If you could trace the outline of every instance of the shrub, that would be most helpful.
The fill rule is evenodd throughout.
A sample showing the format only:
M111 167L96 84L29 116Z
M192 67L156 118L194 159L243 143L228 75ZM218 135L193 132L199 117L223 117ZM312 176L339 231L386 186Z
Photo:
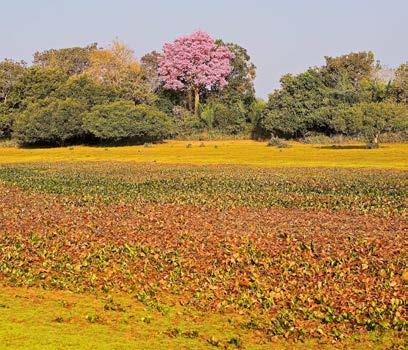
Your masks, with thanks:
M248 113L252 128L251 133L252 138L257 139L266 139L267 137L267 133L262 126L262 121L263 113L266 107L266 105L265 101L261 100L255 100L257 101L253 101L249 107L249 113Z
M219 103L215 103L212 108L213 108L213 126L224 133L236 135L243 131L245 124L245 112L243 108L240 104L229 106Z
M329 144L333 143L333 138L324 134L311 132L307 132L303 138L299 140L301 142L307 144Z
M172 112L177 128L178 135L184 137L190 137L190 135L204 131L205 126L204 122L196 115L193 114L185 108L178 106L174 106Z
M81 115L85 110L86 107L79 101L72 99L60 100L51 98L47 98L36 103L29 104L26 110L16 115L13 135L19 144L28 145L34 144L55 145L64 145L67 141L80 138L83 134Z
M162 140L172 135L173 131L173 126L171 121L167 115L155 107L144 105L136 105L132 102L123 100L95 106L90 112L84 114L83 122L85 130L92 134L95 137L101 140L118 142L132 140L142 143Z
M269 141L267 145L269 147L285 148L289 148L292 146L278 137L274 136L272 136Z

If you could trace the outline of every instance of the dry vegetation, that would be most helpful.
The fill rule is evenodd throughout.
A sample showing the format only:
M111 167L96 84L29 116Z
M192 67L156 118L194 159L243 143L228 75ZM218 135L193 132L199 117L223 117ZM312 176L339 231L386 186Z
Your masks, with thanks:
M392 333L394 348L400 346L407 329L406 289L408 281L407 258L408 245L407 204L408 175L403 170L291 168L267 169L232 166L167 165L117 162L84 162L80 163L36 163L21 165L3 165L0 169L0 274L3 285L98 293L125 293L163 316L172 304L197 312L240 317L232 324L237 333L248 332L257 336L247 346L274 339L288 338L293 341L341 342L353 335L369 332ZM236 346L225 340L214 341L213 345L232 348ZM169 337L178 337L183 331L169 331Z

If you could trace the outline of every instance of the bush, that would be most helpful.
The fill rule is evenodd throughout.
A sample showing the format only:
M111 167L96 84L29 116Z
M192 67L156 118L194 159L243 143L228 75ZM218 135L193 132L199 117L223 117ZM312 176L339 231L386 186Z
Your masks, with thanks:
M385 143L404 143L408 142L408 130L405 130L405 131L386 133L385 133L381 135L381 141Z
M269 147L285 148L289 148L292 146L278 137L274 136L272 136L267 145Z
M26 110L16 115L13 135L19 144L28 145L36 144L51 145L63 145L68 141L80 138L83 134L81 114L85 111L86 107L79 101L72 99L61 100L49 98L28 105Z
M173 122L166 114L162 112L156 107L141 104L135 106L135 116L139 121L139 127L135 136L135 138L144 141L159 141L173 136L175 132Z
M301 142L307 144L330 144L334 143L334 142L333 138L324 134L319 133L307 132L303 138L299 140Z
M245 124L245 112L240 104L236 104L231 106L227 106L221 103L217 103L213 105L213 126L220 131L225 133L234 135L238 134L244 130Z
M257 140L266 139L268 136L266 131L263 127L262 124L263 114L266 107L266 105L265 101L261 100L257 100L253 102L250 104L248 113L251 123L251 137L254 139L259 139Z
M197 116L185 108L178 106L174 106L172 112L173 116L176 124L178 137L184 137L188 138L192 135L197 134L195 133L200 133L204 130L205 126L204 122Z
M167 115L155 107L144 105L136 105L132 102L123 100L96 106L89 112L84 114L83 121L85 130L100 140L119 142L132 140L142 143L162 140L173 135L173 126L171 121Z

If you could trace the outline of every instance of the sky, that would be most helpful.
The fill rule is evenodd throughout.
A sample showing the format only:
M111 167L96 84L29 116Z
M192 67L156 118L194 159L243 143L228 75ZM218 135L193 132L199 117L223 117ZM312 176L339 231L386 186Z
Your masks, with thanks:
M213 37L236 43L246 48L257 68L256 89L258 96L264 98L279 86L279 78L286 73L299 73L312 66L318 66L324 64L324 56L336 56L352 52L371 50L384 65L395 67L408 60L408 0L230 0L81 0L0 0L0 59L9 58L31 62L33 52L54 48L82 46L95 42L105 48L113 39L118 38L133 49L138 58L153 50L160 51L164 43L199 29L206 31Z

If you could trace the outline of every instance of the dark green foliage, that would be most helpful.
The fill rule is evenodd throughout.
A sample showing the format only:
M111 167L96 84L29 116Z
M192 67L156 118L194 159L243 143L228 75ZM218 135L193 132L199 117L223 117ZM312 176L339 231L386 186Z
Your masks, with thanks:
M306 72L296 75L284 75L281 80L281 89L277 90L270 95L267 105L258 123L260 130L267 134L288 138L302 138L309 134L315 134L332 135L336 133L342 133L349 136L361 135L378 145L378 135L383 132L392 132L396 131L392 115L403 110L399 107L383 104L394 90L394 95L398 95L397 102L403 102L401 89L399 93L395 93L395 88L388 83L375 78L375 73L380 67L374 63L374 55L370 52L359 52L333 58L327 56L325 66L318 68L310 68ZM402 86L403 78L395 81L394 85ZM400 68L400 76L403 76L403 68ZM389 111L391 115L380 115Z
M77 76L72 76L61 85L58 88L53 95L57 98L62 99L73 98L79 100L88 107L90 108L96 105L114 101L119 98L119 93L114 87L97 82L86 75L81 75Z
M368 148L378 148L381 134L385 132L394 132L408 130L408 108L402 104L398 104L385 102L377 103L372 102L370 103L361 103L344 109L338 112L332 122L336 131L351 135L362 135L367 141Z
M86 107L80 101L72 99L60 100L52 98L47 98L34 103L30 104L26 110L17 114L14 125L14 130L13 135L20 144L27 145L35 144L54 145L63 145L68 141L80 138L83 134L82 121L81 115L85 110Z
M144 105L136 105L132 102L123 100L96 106L88 113L84 114L84 129L98 139L106 141L113 141L117 142L131 140L142 142L149 141L157 141L165 138L171 136L173 127L170 119L162 112L155 107Z
M266 107L266 103L262 100L258 99L251 103L248 113L250 121L252 126L252 130L251 134L252 138L257 139L264 139L268 137L266 131L263 127L262 123L263 119L263 114Z
M196 115L192 113L187 109L180 106L174 106L172 111L172 115L174 119L178 136L187 137L191 137L191 135L202 132L206 127L205 120ZM205 106L201 105L200 107L202 112L204 110Z
M5 138L9 138L11 135L12 125L13 121L13 117L4 104L0 104L0 139Z
M10 107L22 110L32 103L50 96L55 91L67 80L68 76L60 70L52 68L46 68L46 69L35 67L30 67L24 71L20 78L11 91L8 100L8 104Z
M203 124L208 130L215 129L224 133L229 134L237 134L243 131L245 125L246 115L246 111L245 107L242 102L230 105L229 106L221 103L211 102L204 106L201 112L201 119Z
M222 40L218 40L217 44L225 46L234 54L231 64L233 69L227 80L228 84L225 89L215 94L214 98L218 101L227 105L242 102L248 108L256 98L255 95L254 80L256 76L256 66L251 62L250 57L246 49L234 43L229 43L225 44Z
M390 95L392 94L392 85L388 82L374 78L375 79L366 79L360 82L359 89L359 101L364 102L382 102L390 99Z
M212 91L205 96L207 100L207 106L203 108L204 114L200 115L204 122L204 128L210 131L213 129L224 134L230 134L235 135L241 133L251 121L250 112L251 106L256 100L254 84L254 80L256 76L256 66L251 62L250 57L246 49L234 43L229 43L225 44L222 40L218 40L217 44L227 46L234 55L231 63L233 70L227 79L228 85L221 91Z
M173 123L167 115L155 107L142 104L134 106L135 116L139 122L139 126L135 135L136 139L139 139L143 141L159 141L172 136L174 133L174 128Z
M309 130L315 129L317 125L319 117L315 112L319 109L330 105L330 92L326 86L322 75L319 69L310 69L305 72L296 76L288 75L283 76L281 80L282 88L271 94L265 110L262 124L266 131L282 137L301 137Z
M40 143L59 144L77 140L94 142L98 140L118 142L127 141L150 142L177 135L184 138L201 137L249 135L256 139L269 139L272 135L281 138L303 138L309 135L333 136L338 133L352 137L359 134L377 145L379 135L405 129L401 126L396 128L390 116L380 117L374 110L383 112L388 109L402 111L400 107L384 107L383 103L408 104L408 64L403 64L397 69L393 80L381 78L381 68L371 52L359 52L336 57L325 57L325 66L311 68L297 75L286 74L281 79L281 88L271 93L267 102L256 99L254 85L256 70L246 49L236 44L230 43L225 44L219 39L218 44L227 46L234 54L232 62L233 69L228 79L228 84L223 90L203 91L200 97L202 103L196 116L188 111L188 97L185 91L171 91L163 89L157 73L160 54L154 51L141 58L140 71L124 64L119 84L108 80L90 73L95 55L99 51L96 44L80 47L53 49L35 53L33 66L27 68L24 62L5 60L0 63L0 138L16 137L21 145ZM68 121L53 120L53 116L66 99L81 106L81 112ZM82 112L89 112L86 117L87 129L83 129L81 117ZM368 131L373 122L367 115L376 115L374 126ZM27 131L23 130L23 125L27 125Z

